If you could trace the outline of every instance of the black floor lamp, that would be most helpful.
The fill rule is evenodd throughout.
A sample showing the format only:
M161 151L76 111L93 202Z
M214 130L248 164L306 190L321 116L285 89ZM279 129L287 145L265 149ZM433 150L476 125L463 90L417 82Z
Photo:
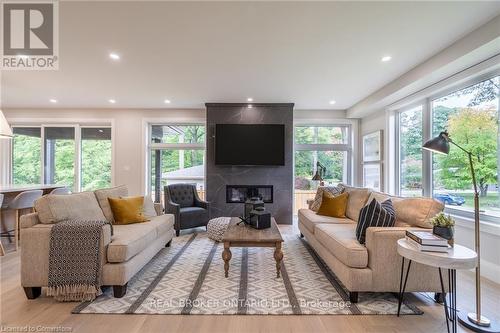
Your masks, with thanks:
M423 148L433 152L444 154L448 154L450 150L450 142L468 155L474 190L474 209L475 231L475 249L478 259L476 270L476 312L467 314L460 312L458 316L459 322L464 326L476 332L500 333L500 326L496 323L481 315L481 296L480 263L480 230L479 207L479 192L478 192L473 160L473 154L459 145L452 141L447 132L440 132L440 135L426 142L423 146Z

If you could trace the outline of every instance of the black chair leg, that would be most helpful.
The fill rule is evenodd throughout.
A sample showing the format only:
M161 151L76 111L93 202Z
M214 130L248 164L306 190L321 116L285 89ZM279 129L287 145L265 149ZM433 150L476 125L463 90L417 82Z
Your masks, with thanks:
M176 230L176 236L178 237L180 234L180 230Z
M358 292L349 292L349 299L351 303L358 303Z
M170 247L172 242L172 240L171 240L164 246L166 247Z

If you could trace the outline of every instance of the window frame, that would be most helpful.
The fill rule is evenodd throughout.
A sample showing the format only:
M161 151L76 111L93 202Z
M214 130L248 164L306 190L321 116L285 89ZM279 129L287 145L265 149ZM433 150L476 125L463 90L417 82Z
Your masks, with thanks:
M394 132L395 144L394 159L393 163L395 163L394 190L396 195L400 195L400 166L397 165L400 163L400 135L399 131L400 125L399 123L400 113L407 111L417 106L422 105L423 128L423 140L422 144L431 139L432 135L433 118L432 105L433 101L444 97L450 94L474 85L486 80L500 76L500 70L493 70L449 86L445 89L440 89L439 91L429 95L427 97L388 111L392 111L394 115ZM422 149L422 184L424 197L433 197L433 175L432 152ZM446 206L445 212L452 215L469 219L474 219L474 211ZM498 217L484 212L480 212L480 218L482 222L498 223ZM499 106L497 112L500 112Z
M157 150L204 150L204 164L206 164L206 152L207 130L207 124L203 122L163 122L155 121L147 123L147 134L146 138L147 142L146 146L147 152L145 167L146 185L145 187L146 191L146 195L151 196L153 190L150 178L151 176L151 167L152 153ZM205 138L204 142L196 143L152 143L152 126L203 126L205 129ZM206 188L206 175L203 180L204 188Z
M79 192L82 190L81 183L81 130L85 128L109 128L111 132L111 186L114 186L114 151L115 147L114 136L114 128L113 124L104 124L102 125L94 123L89 124L83 123L54 123L50 122L34 123L19 123L13 122L11 125L11 129L18 128L40 128L41 132L40 173L40 184L46 184L45 179L45 156L46 152L45 145L45 128L56 128L58 127L75 128L75 138L74 136L75 143L74 166L74 187L70 190ZM13 183L13 168L14 140L10 140L10 153L11 157L10 170L10 183Z
M348 184L352 184L352 148L353 144L352 131L352 124L346 123L340 123L336 122L323 124L319 124L315 122L295 122L293 128L293 174L295 178L295 153L298 151L338 151L347 153L347 172L344 176L343 182ZM296 127L343 127L347 129L347 143L343 144L297 144L295 138L295 131Z

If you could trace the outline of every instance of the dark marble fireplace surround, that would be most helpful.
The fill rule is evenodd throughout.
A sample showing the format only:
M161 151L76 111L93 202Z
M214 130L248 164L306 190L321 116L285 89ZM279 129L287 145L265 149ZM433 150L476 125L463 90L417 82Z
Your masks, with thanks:
M252 107L248 108L248 103L206 103L207 113L206 186L206 198L211 204L211 217L228 216L239 216L243 214L243 203L227 203L226 190L227 185L273 185L273 203L266 203L265 207L280 224L292 224L293 192L293 103L252 103ZM285 126L285 166L227 166L215 165L215 124L281 124Z

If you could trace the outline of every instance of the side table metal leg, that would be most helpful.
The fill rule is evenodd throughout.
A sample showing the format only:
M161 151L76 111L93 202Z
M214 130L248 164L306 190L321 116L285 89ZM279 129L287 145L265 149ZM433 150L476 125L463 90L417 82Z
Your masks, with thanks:
M452 280L452 292L451 290L452 298L452 323L453 333L457 333L457 313L456 294L456 270L452 268L451 272Z
M404 258L403 258L401 270L400 285L400 290L398 303L398 307L397 316L399 317L404 295L409 274L412 261L410 259L409 261L406 272L406 276L404 278L404 284L403 282L404 262L405 262Z
M443 281L441 268L438 268L439 272L440 281L441 285L441 290L444 296L443 298L444 302L444 307L446 322L447 328L447 332L450 333L449 321L448 308L447 302L446 298L447 296L444 289L444 285Z

